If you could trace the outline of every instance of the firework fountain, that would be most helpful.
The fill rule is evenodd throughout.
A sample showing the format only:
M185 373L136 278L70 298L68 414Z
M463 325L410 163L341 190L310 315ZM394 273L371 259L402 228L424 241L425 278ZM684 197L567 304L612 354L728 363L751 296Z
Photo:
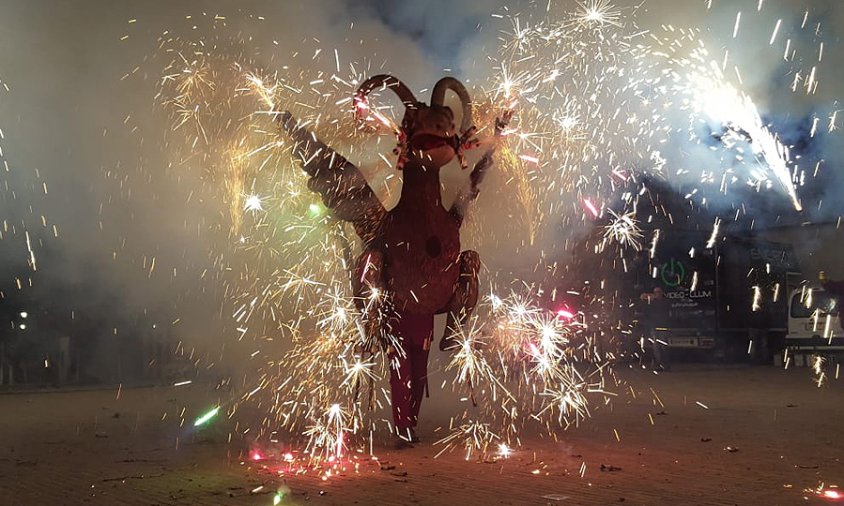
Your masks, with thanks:
M461 330L459 347L444 362L445 386L462 400L438 442L444 451L460 448L467 456L511 451L525 432L539 430L554 437L612 397L613 336L629 332L629 324L607 316L619 302L601 291L603 279L592 280L588 297L580 284L557 289L568 268L557 260L597 229L591 252L616 258L613 262L625 269L625 256L658 243L659 231L644 233L636 217L647 193L645 177L696 186L686 198L706 206L708 195L729 195L733 186L780 193L798 212L802 205L789 150L765 122L749 96L725 76L724 65L714 61L697 31L665 27L660 34L636 27L636 9L621 9L604 0L588 2L530 25L511 14L503 47L492 59L493 78L475 88L475 125L490 125L505 111L513 112L486 186L510 221L470 214L463 234L480 249L507 249L530 275L513 275L509 266L485 265L481 275L485 289L476 315ZM207 276L224 289L223 314L231 314L230 327L222 329L248 355L249 371L225 381L233 394L212 411L238 420L238 435L258 447L271 448L274 441L302 438L296 451L315 462L334 463L362 448L372 453L378 434L392 431L383 411L390 398L382 385L391 365L384 347L369 343L363 317L374 300L355 301L350 279L361 245L350 227L333 216L310 190L293 154L293 143L278 131L275 120L278 108L290 109L301 124L358 166L370 189L386 207L395 203L402 174L394 170L400 155L397 121L400 106L376 91L364 107L354 101L355 88L376 72L369 64L343 63L337 51L317 46L312 57L333 60L333 73L289 65L263 66L249 59L241 41L179 38L168 34L160 39L160 51L146 63L161 70L155 102L171 124L165 140L172 179L192 183L191 198L225 203L226 212L209 219L215 271ZM665 146L678 140L710 149L715 130L723 163L713 165L672 158ZM579 307L560 306L565 291L583 301Z

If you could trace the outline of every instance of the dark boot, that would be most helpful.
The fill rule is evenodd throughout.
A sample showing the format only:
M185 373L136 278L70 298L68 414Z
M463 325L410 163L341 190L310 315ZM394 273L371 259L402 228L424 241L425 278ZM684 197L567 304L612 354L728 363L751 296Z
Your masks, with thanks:
M462 346L462 342L461 337L463 325L468 318L469 314L465 308L460 308L458 315L450 311L446 315L446 323L443 335L439 343L439 347L440 351L447 351L454 352Z
M415 433L415 430L412 428L405 428L403 429L398 429L398 433L395 435L394 448L397 450L401 450L405 449L414 448L413 443L418 442L419 440Z

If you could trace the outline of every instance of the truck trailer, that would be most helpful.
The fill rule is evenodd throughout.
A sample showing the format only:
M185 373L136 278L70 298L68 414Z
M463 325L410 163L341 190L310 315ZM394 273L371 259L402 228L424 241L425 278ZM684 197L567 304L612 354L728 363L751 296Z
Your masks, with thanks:
M647 273L641 280L640 287L649 292L659 285L669 302L664 328L660 335L669 349L704 350L710 358L735 360L753 359L766 361L783 347L788 325L789 297L792 286L801 279L797 260L791 245L745 237L728 235L715 238L709 233L694 231L658 232L647 266Z

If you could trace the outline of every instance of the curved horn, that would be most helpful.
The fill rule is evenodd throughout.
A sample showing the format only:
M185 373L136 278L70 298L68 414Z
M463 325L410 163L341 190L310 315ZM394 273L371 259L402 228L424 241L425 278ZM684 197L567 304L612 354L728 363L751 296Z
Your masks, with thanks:
M444 77L437 82L434 87L432 93L431 104L440 106L444 105L445 95L446 91L450 89L458 95L462 104L463 109L463 113L460 130L463 134L471 127L472 121L472 103L468 92L465 87L460 81L453 77Z
M382 87L388 88L394 92L400 99L406 107L411 107L415 106L417 102L411 90L400 80L388 74L380 74L369 78L360 85L357 91L356 96L359 100L364 99L369 93L377 88Z

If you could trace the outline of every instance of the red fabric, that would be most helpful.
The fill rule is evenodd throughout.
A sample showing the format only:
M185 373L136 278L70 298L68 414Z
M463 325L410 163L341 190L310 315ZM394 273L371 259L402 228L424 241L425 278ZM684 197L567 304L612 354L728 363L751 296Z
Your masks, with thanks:
M427 367L428 357L433 331L433 315L419 315L405 314L397 316L392 325L392 331L401 344L404 353L394 352L391 357L391 374L390 381L394 424L397 429L401 430L417 426L418 417L427 382Z

